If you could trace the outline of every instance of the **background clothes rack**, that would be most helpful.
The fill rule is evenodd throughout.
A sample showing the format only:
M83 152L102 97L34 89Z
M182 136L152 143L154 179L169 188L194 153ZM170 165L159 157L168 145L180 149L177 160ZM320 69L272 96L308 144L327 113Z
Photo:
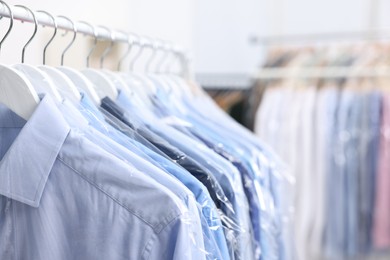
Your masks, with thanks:
M349 67L327 67L295 68L266 68L260 69L254 77L255 79L260 80L285 79L315 79L322 78L326 79L349 78L371 78L386 77L390 77L390 67L357 68Z
M376 41L379 39L385 39L390 37L390 28L371 28L373 29L358 31L339 31L318 33L298 34L276 35L262 36L254 37L252 41L253 44L262 45L266 47L270 47L279 45L282 46L298 44L308 44L321 42L322 43L328 43L338 41Z
M341 45L351 42L374 43L383 40L390 39L390 29L382 28L378 29L374 28L372 30L335 32L304 34L278 35L263 36L257 37L255 43L267 48L271 47L271 51L278 46L282 47L307 46L311 46L311 44L321 42L318 46L335 43L335 42ZM386 77L390 75L390 67L384 66L379 67L361 68L358 69L345 66L308 67L292 68L273 67L261 67L254 76L254 79L261 80L274 79L297 78L342 78L361 77L365 78L370 77Z
M388 154L388 109L387 105L389 77L389 45L385 43L366 43L323 46L312 46L289 48L275 48L269 51L265 69L270 72L259 76L258 84L261 88L261 101L256 113L255 131L264 140L280 155L294 173L296 180L296 206L295 231L298 255L300 259L383 259L388 257L390 230L384 227L390 207L388 203L390 196L385 190L387 185L388 168L385 162Z

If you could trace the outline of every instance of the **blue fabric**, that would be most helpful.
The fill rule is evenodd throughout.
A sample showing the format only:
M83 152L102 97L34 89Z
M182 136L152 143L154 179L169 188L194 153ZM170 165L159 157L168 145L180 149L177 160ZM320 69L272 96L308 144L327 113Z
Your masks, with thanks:
M359 138L362 134L362 130L360 126L360 116L362 112L362 95L359 93L354 95L352 103L349 109L348 128L350 134L348 142L345 147L346 151L346 172L347 178L346 201L347 207L347 217L345 223L347 230L347 246L346 251L348 257L357 257L358 251L358 232L359 228L358 224L359 208L358 209L359 202L358 198L359 194L358 176L361 163L359 156Z
M245 193L250 205L251 220L250 224L254 231L255 247L256 253L255 258L259 259L262 252L265 259L270 259L268 252L271 251L271 245L267 244L268 239L267 235L261 227L261 214L262 216L261 209L260 200L264 201L264 198L260 198L256 195L264 193L256 190L261 188L256 186L255 177L249 164L244 155L248 155L247 151L242 151L239 145L231 143L232 138L223 136L223 131L219 131L219 134L217 134L205 126L201 120L191 120L191 125L174 125L174 127L184 133L195 137L217 153L232 163L238 169L241 174L245 189ZM154 104L159 107L155 110L160 112L160 116L167 117L173 114L173 111L169 111L163 106L159 100L154 100ZM126 102L124 95L120 95L117 101L125 106ZM263 226L269 228L270 224L266 224ZM198 130L196 126L202 127Z
M232 172L235 179L235 184L224 183L226 178L221 174L219 179L218 179L234 209L236 215L237 223L245 230L249 230L250 233L241 234L241 240L239 238L241 250L238 249L237 252L246 252L252 254L258 259L260 252L257 252L257 255L252 253L254 249L247 246L248 243L254 243L254 240L251 221L249 215L249 209L242 182L240 172L233 168L225 162L221 164L230 169L224 171L228 174ZM200 133L208 129L202 129L196 132L193 127L188 128L182 127L178 127L178 129L190 137L204 142L217 153L228 160L230 160L235 166L245 168L240 171L248 171L237 155L233 156L227 152L225 148L219 144L212 143L208 139L208 137ZM135 106L132 105L130 99L121 92L118 97L117 102L134 114L139 115L146 121L146 115ZM156 124L156 120L148 120L153 122L153 124L149 123L148 126L159 134L169 140L169 136L177 135L177 133L170 128L160 124ZM257 200L260 206L259 198L257 198L255 191L248 194L248 196L254 196L253 200ZM252 186L253 182L248 183L248 180L244 185L256 188ZM246 259L251 256L246 255L236 256ZM159 113L164 113L164 108L160 107ZM256 212L258 213L257 221L259 218L260 212ZM174 142L172 139L170 142ZM232 196L237 196L236 198Z
M263 213L260 217L263 222L269 223L269 225L265 224L253 229L257 232L266 236L261 239L263 254L265 259L290 259L294 257L294 246L292 242L293 233L289 227L292 219L290 208L293 206L288 203L288 191L292 189L293 179L286 171L285 167L278 157L263 143L249 131L240 125L218 108L212 100L207 96L201 96L200 98L189 101L183 100L191 113L188 115L190 120L200 120L207 128L214 129L215 133L219 133L225 136L224 139L234 141L238 147L245 149L245 156L242 157L250 161L248 165L251 169L252 174L248 182L252 182L261 187L254 191L260 194L264 194L261 200L268 201L268 208L260 207ZM261 230L263 226L270 227L268 230ZM245 184L246 189L250 185ZM252 216L256 217L253 211ZM247 193L254 192L249 190ZM257 204L253 203L254 207ZM276 211L273 212L274 207Z
M347 249L348 230L347 219L349 209L347 204L348 202L347 192L348 184L348 175L346 174L347 164L347 156L351 156L348 152L348 146L350 145L352 138L348 138L352 135L348 126L349 113L354 97L351 92L343 91L341 94L338 109L336 113L336 123L334 136L337 137L329 140L334 143L330 147L334 147L333 170L329 172L327 186L329 190L328 195L328 209L333 208L334 210L328 212L326 235L327 237L326 242L327 256L336 259L342 259L346 257Z
M275 205L274 197L281 204L282 198L277 196L282 191L274 192L273 191L281 188L276 177L272 183L271 176L275 176L271 172L271 168L267 167L268 163L264 158L264 155L258 154L255 148L250 148L250 143L243 144L242 138L235 143L236 136L230 134L219 127L213 127L203 118L187 115L190 123L174 126L185 133L191 132L191 134L201 140L225 158L231 161L240 171L244 181L245 192L250 204L250 210L252 222L256 243L256 257L259 258L261 253L263 259L283 259L289 253L285 247L293 247L285 243L289 241L283 241L282 234L281 211L279 215L274 211ZM162 117L181 116L173 109L166 108L168 104L172 104L171 100L165 100L163 94L154 97L153 102L156 107L154 112ZM192 112L197 108L187 109ZM201 129L195 129L198 125ZM183 131L184 126L188 127ZM122 100L124 104L123 98L117 98ZM286 237L290 236L287 233Z
M167 155L170 159L177 163L187 170L192 174L205 185L209 192L214 202L219 209L224 201L223 201L226 196L224 195L223 191L215 178L209 171L208 169L204 167L188 156L179 149L146 128L141 128L134 126L132 122L125 117L125 111L108 98L104 98L102 101L102 108L106 110L106 111L119 119L129 127L134 130L141 135L156 147L162 152Z
M104 99L102 102L102 107L108 110L123 121L139 130L149 140L152 132L155 137L157 135L162 137L175 147L178 147L189 156L208 168L212 173L212 178L216 177L224 192L227 198L221 204L221 208L224 213L228 217L227 221L223 219L226 228L225 232L231 249L232 247L238 259L247 259L249 257L243 258L243 253L250 254L252 253L251 242L251 232L240 222L239 213L239 201L235 194L233 182L228 174L225 174L226 168L220 167L225 163L221 162L222 158L217 157L207 149L201 149L197 143L178 132L161 124L154 123L152 128L145 128L139 118L133 117L139 114L138 111L131 110L131 113L126 113L123 109L119 107L109 99ZM201 150L202 156L192 148L196 146ZM236 171L234 167L229 169L229 171ZM219 161L219 164L213 163L215 161ZM235 233L236 237L232 243L234 236ZM233 234L228 234L233 232Z
M325 149L325 159L327 167L325 170L325 175L326 181L325 186L326 188L325 209L335 209L333 210L326 210L325 214L324 247L326 255L337 259L337 255L334 249L335 247L336 241L334 237L337 234L333 231L338 228L334 226L337 219L336 211L339 213L340 196L335 185L338 185L338 174L336 161L337 157L335 151L338 144L337 132L338 126L338 116L340 93L335 91L328 95L326 103L327 104L324 122L325 126L324 132L325 134L324 138L329 143L325 146L329 149Z
M379 148L381 117L382 97L381 93L377 91L374 91L364 95L362 103L363 109L361 116L360 126L362 130L361 137L361 151L359 160L361 163L359 171L359 188L360 190L358 199L359 203L359 239L358 246L360 253L367 254L372 248L372 236L374 204L377 162Z
M0 165L0 231L0 259L151 259L204 259L204 254L193 244L191 226L186 223L186 217L189 213L187 208L172 192L149 177L105 151L71 129L51 99L46 95L37 107L30 119L26 122L3 106L0 106L0 155L2 159Z
M97 134L92 132L88 134L95 144L99 144L107 148L106 149L118 157L135 165L134 160L130 155L134 152L140 155L146 156L147 161L141 161L136 164L139 168L143 168L143 172L150 173L152 169L146 167L149 162L154 163L157 167L161 167L165 170L167 174L161 174L153 178L162 184L167 182L171 176L166 175L169 174L175 177L190 189L195 197L202 216L201 220L202 222L205 247L208 259L220 258L225 259L229 256L227 246L223 232L221 220L216 212L216 208L207 191L202 184L182 168L176 165L164 157L158 154L141 144L136 142L132 142L130 138L105 123L103 115L97 110L86 96L82 95L81 105L80 110L91 126L97 129L110 138L127 149L129 151L124 151ZM74 110L72 114L69 107L62 112L68 114L69 120L75 120L76 116ZM180 193L180 188L170 187L171 190L176 190ZM123 130L123 126L119 127Z

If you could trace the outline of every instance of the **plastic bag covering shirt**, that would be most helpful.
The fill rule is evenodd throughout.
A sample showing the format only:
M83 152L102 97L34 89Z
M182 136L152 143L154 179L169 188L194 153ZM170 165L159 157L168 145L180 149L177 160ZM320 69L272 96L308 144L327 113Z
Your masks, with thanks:
M160 113L160 116L169 115L169 113L165 113L163 112L167 110L162 106L160 106L159 109L155 111L156 115L158 110ZM251 196L255 200L259 200L258 199L256 196L252 196L253 195L257 194L255 193L257 192L253 191L249 193L247 193L247 196ZM259 209L258 211L254 211L258 208L251 206L252 213L255 212L256 215L259 216ZM234 155L233 157L228 155L228 154L225 150L225 153L222 153L227 157L234 158ZM266 239L265 236L263 240L262 238L262 242L264 243L269 239ZM154 101L156 105L159 100L155 99ZM223 151L222 146L217 150L222 151ZM243 172L245 168L241 168L243 169L240 169L241 173ZM253 220L257 220L258 218L257 216L255 219L251 219ZM260 226L260 224L261 223L257 222L258 226ZM253 190L257 188L255 187L253 187ZM255 234L260 234L257 232L255 232ZM268 249L272 246L267 246L268 248ZM169 102L164 102L164 104L168 103ZM245 183L245 186L247 186L247 183ZM260 203L261 202L258 202L258 206ZM261 238L258 238L258 242L260 239ZM161 95L158 97L161 98ZM185 124L188 125L192 125L190 124ZM257 229L260 230L260 229L261 228ZM273 251L272 250L268 250L271 251Z
M252 151L257 153L257 161L258 169L255 174L263 177L268 176L266 179L270 181L271 189L275 199L275 205L277 212L275 218L278 223L280 219L284 225L281 232L286 234L280 236L281 240L279 240L280 245L289 250L282 257L294 256L291 252L294 247L292 241L292 232L289 228L293 213L293 206L289 202L288 194L284 192L286 186L290 190L294 183L294 179L286 170L285 166L275 154L263 143L248 130L238 124L218 107L206 94L193 99L187 103L192 105L194 111L196 111L202 117L210 119L203 121L210 126L214 125L215 128L221 130L228 129L225 134L229 135L231 139L241 143L245 142L247 147L251 147ZM265 181L255 179L255 183L265 183ZM273 234L274 237L279 234ZM236 139L239 135L239 140ZM253 206L251 204L251 211Z
M193 246L188 235L190 231L182 217L189 213L184 204L169 190L92 143L70 129L50 97L45 95L27 123L4 106L0 106L0 137L2 141L0 171L0 215L2 220L0 224L0 259L6 259L178 259L194 259L203 258Z
M113 115L119 119L129 127L136 131L165 154L172 160L185 168L197 178L205 185L218 209L223 204L230 204L217 181L207 169L188 156L176 147L172 145L162 138L154 133L150 131L146 128L137 128L126 118L125 113L122 108L118 107L114 102L107 98L102 99L102 108Z
M204 240L207 259L224 259L228 258L228 253L226 242L224 238L221 221L216 211L215 206L211 199L209 194L202 184L182 168L137 142L132 143L130 138L112 127L112 126L105 123L103 115L96 109L86 95L82 94L82 98L79 109L86 119L88 119L90 125L102 132L102 133L130 151L135 151L147 157L148 161L143 163L153 162L153 164L166 170L166 173L175 177L188 187L194 194L201 212ZM94 143L102 143L104 138L98 137L97 134L92 133L88 136L92 138ZM77 116L75 111L71 111L74 112L68 117L74 121ZM70 113L71 107L67 107L67 113ZM128 156L118 155L123 159ZM124 131L123 126L120 126L121 130ZM171 176L160 176L164 178ZM113 148L108 148L111 152ZM115 151L114 154L119 155ZM110 118L114 120L117 118Z
M224 168L229 169L225 172L230 175L220 175L217 178L223 189L227 197L232 203L232 205L237 216L235 222L241 225L239 228L240 231L239 236L235 238L237 244L236 247L236 258L241 259L241 258L248 259L248 257L252 257L253 248L251 246L253 242L249 214L248 216L249 208L243 189L240 174L232 165L222 160L215 158L219 164L224 166ZM140 115L145 122L154 122L147 124L153 129L158 132L159 135L164 136L164 134L171 136L171 132L177 135L177 133L168 127L158 122L158 119L148 119L148 115L143 111L140 110L136 107L131 105L130 100L121 93L119 93L117 102L121 104L127 110L132 112L132 114ZM192 136L197 137L195 136L200 133L194 133ZM249 256L244 254L250 254Z
M230 137L224 137L222 131L214 132L202 125L202 120L197 121L195 120L179 126L174 124L176 128L181 130L185 127L187 131L183 131L184 133L189 132L211 148L212 149L223 157L231 161L239 170L244 177L246 177L245 186L252 186L253 191L245 193L252 203L256 203L256 207L251 206L252 212L259 208L265 207L260 204L267 204L266 201L270 203L270 194L265 192L261 188L257 187L254 182L248 180L254 177L250 177L254 167L247 158L251 152L247 150L245 151L240 148L240 144L233 144L228 142L227 140L234 140ZM263 257L267 259L272 259L272 256L278 259L277 248L277 244L271 236L267 233L260 234L260 232L255 233L257 243L255 257L257 260L260 256L260 247L264 248ZM273 224L267 223L264 217L266 215L257 210L252 221L257 221L259 227L260 225L259 215L263 215L263 225L267 227L268 231L274 228ZM161 113L161 111L168 111L158 100L154 100L155 105L159 105L158 108L162 116L168 116L174 112L172 111ZM173 122L183 122L183 119L172 121ZM235 193L240 193L240 189L236 189ZM273 208L273 206L269 207L269 203L266 208ZM255 197L257 193L260 198ZM198 131L198 126L202 127ZM247 225L251 225L249 221ZM157 127L159 130L161 127ZM272 218L267 219L271 220Z
M289 215L289 205L284 205L285 198L278 196L284 188L288 186L282 187L279 181L274 180L273 182L268 178L264 178L257 183L262 185L262 189L255 186L255 191L248 192L247 196L258 194L261 198L263 206L261 207L253 199L249 198L250 202L254 203L251 206L252 213L255 213L256 207L262 208L262 226L258 227L257 231L263 235L262 239L259 238L263 252L262 251L264 259L279 259L291 255L292 246L282 241L291 241L291 236L290 232L284 231L289 225L289 221L284 221L284 228L281 228L281 224L282 220L280 216ZM263 154L258 154L258 149L253 147L250 142L243 146L242 145L242 140L237 140L238 137L226 130L227 137L220 139L220 143L226 143L226 140L236 140L235 148L231 151L237 151L240 144L245 151L245 153L240 156L247 158L249 154L256 154L249 166L252 167L252 174L257 172L259 176L263 172L269 172L262 177L269 176L273 176L279 178L279 174L269 174L273 172L267 167L265 167L268 163L264 160L258 165L252 162L258 162L265 158ZM171 104L170 100L161 103L161 94L153 100L155 105L159 108L154 113L160 112L160 116L164 116L164 110L164 105ZM278 190L273 194L279 206L283 205L281 208L285 208L286 212L278 212L282 214L276 214L273 210L275 207L273 199L270 190ZM214 126L215 134L213 138L217 138L224 133L220 126ZM197 125L206 124L210 122L203 117L193 125ZM198 106L193 106L188 110L192 112L196 111ZM165 115L165 117L175 113L170 109ZM258 216L253 214L252 222L254 223ZM245 186L250 186L246 184L249 182L256 183L249 179L249 181L246 181ZM190 105L194 102L189 102L185 105ZM249 149L244 149L248 147L252 147ZM192 125L188 123L184 125ZM266 208L263 204L267 204ZM240 169L242 174L244 172ZM285 233L284 234L280 236L281 233ZM266 227L265 229L260 227Z
M207 188L214 202L219 209L225 203L227 208L231 208L231 204L227 199L221 187L216 179L209 171L209 170L188 156L176 147L172 145L167 141L145 127L142 127L139 123L135 125L128 119L128 115L126 115L124 110L107 97L102 100L102 107L106 112L110 113L132 129L135 130L151 143L158 148L175 162L182 166L200 180Z
M203 232L205 243L205 248L207 252L207 259L228 259L229 255L222 224L219 214L217 213L217 209L206 188L198 180L185 170L157 154L151 156L157 160L158 160L158 164L188 187L196 197L198 204L201 209L202 217ZM107 114L107 117L110 117L109 121L117 127L121 122L113 122L115 118L111 114ZM128 130L122 125L118 127L123 131L127 131ZM203 218L207 222L203 223Z
M129 119L130 113L128 114L120 107L111 100L107 98L102 100L102 107L105 108L127 124L142 130L143 133L148 133L148 136L161 136L175 147L178 147L192 158L201 163L201 165L207 165L207 171L211 170L209 174L211 178L217 177L218 181L215 183L222 186L223 191L227 196L222 203L219 203L223 214L221 218L225 228L225 234L230 249L234 250L229 252L233 258L233 252L236 253L238 238L244 238L241 234L245 234L249 231L242 229L238 222L237 215L234 210L234 205L235 201L231 201L233 192L233 188L229 177L225 175L220 174L221 170L219 166L212 162L209 158L213 158L208 149L202 146L178 132L163 125L158 125L157 129L160 131L157 134L144 127L142 122L133 117L138 113L132 111L131 116L131 124ZM251 246L247 242L246 247ZM252 252L247 250L241 252ZM201 150L202 155L198 154ZM213 160L218 160L218 158L214 158ZM192 149L197 146L196 150Z
M103 134L88 126L88 122L83 118L77 109L72 106L69 102L65 101L63 103L58 105L58 107L65 119L73 130L76 131L95 144L99 146L111 154L131 165L131 166L144 173L174 193L187 207L190 214L186 218L186 222L191 229L191 233L189 235L194 243L194 247L198 248L200 252L206 253L204 246L203 235L201 221L205 221L205 225L207 228L206 220L200 218L201 207L196 202L194 195L180 182L144 159L133 153L129 148L136 150L138 149L132 146L127 149L113 141ZM206 232L205 239L209 239L207 235ZM205 232L209 231L205 228Z
M241 146L236 144L230 147L225 140L234 140L230 138L221 136L222 139L218 140L225 143L223 149L229 152L225 152L233 157L240 158L245 158L240 161L236 160L234 164L240 171L244 178L245 186L247 187L251 185L254 187L253 191L247 190L247 196L252 204L255 204L260 209L258 221L256 218L254 207L252 205L252 218L253 222L257 220L261 227L260 232L255 233L256 240L261 242L256 245L261 248L262 257L265 259L283 259L280 250L280 246L278 242L278 238L280 223L275 211L274 199L270 189L270 180L263 177L261 181L258 175L255 173L261 171L254 163L256 160L248 149L244 149L240 153L238 148L233 148Z
M264 224L266 225L268 230L264 233L263 238L261 241L262 246L265 250L263 253L263 257L268 259L275 258L282 258L286 255L292 255L289 253L283 254L287 249L284 248L284 243L280 240L290 240L290 234L287 232L281 232L274 229L278 227L282 230L286 230L285 228L281 228L280 225L281 218L278 218L278 215L273 216L269 213L268 216L272 216L268 221L271 220L273 225ZM216 120L211 118L209 120L205 120L205 118L209 117L209 113L214 111L208 107L207 112L205 115L199 117L198 116L199 120L192 124L198 126L204 124L214 129L215 136L211 139L217 138L225 132L226 136L219 140L220 145L227 141L225 140L235 140L236 142L233 151L239 151L238 147L242 147L245 153L240 155L246 159L247 159L249 154L256 154L258 151L258 149L253 147L250 143L243 145L242 139L238 140L236 136L228 131L223 131L226 129L221 129L221 127L217 125L212 126L212 122ZM154 102L157 107L155 114L159 111L160 116L166 116L167 120L175 124L183 122L182 118L179 120L171 120L172 116L168 117L170 115L175 114L174 110L170 110L164 114L163 110L168 110L165 108L168 104L170 105L176 103L177 105L177 97L167 100L165 100L163 95L158 95L158 97L154 99ZM190 112L187 116L193 115L192 111L193 112L198 110L199 104L192 106L193 102L193 98L190 102L178 104L177 111L184 111L186 110ZM260 171L255 162L261 161L260 158L264 158L264 155L258 154L252 158L252 163L249 164L249 167L253 167L252 171L260 173L262 171L267 171L266 167L261 167L268 163L263 161L260 165L261 171ZM258 194L263 194L261 197L263 202L264 201L270 202L267 206L268 210L268 213L273 210L274 204L271 193L269 192L263 187L266 192L257 189ZM274 193L274 196L279 207L282 204L291 205L288 203L283 203L287 199L279 199L277 195L281 192L279 191ZM186 121L184 125L187 127L193 122L195 122L190 119L183 119ZM280 185L275 185L272 189L276 190L280 189L282 190L288 187L283 187ZM282 221L286 227L290 226L289 225L289 221ZM270 179L263 179L262 183L269 183ZM267 218L263 217L263 224L266 223ZM278 256L279 245L281 245L280 252L280 256ZM252 214L253 212L254 206L251 206ZM275 238L280 241L275 243ZM205 107L204 104L200 104L200 106ZM186 109L186 105L190 107L189 109ZM285 233L281 236L279 236L280 233ZM246 149L247 147L251 147L251 149ZM268 199L263 199L264 197L268 197ZM244 186L248 186L246 182ZM243 173L242 169L239 170ZM222 123L220 120L219 124ZM163 100L161 103L161 98ZM225 118L227 116L224 114ZM270 187L272 186L272 181ZM277 176L278 174L273 175ZM273 236L269 236L271 234ZM266 238L267 234L268 238ZM281 238L285 236L285 238ZM291 249L287 250L291 251ZM202 132L203 134L203 127Z

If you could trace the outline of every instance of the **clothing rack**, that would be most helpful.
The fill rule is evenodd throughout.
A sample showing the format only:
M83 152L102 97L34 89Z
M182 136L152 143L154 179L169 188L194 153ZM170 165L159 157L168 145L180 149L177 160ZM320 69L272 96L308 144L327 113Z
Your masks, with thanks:
M292 68L268 68L260 69L257 73L254 78L260 80L269 79L273 79L314 78L331 78L335 79L340 78L369 78L386 77L390 77L390 67L364 68L337 67L325 67L323 68L300 68L296 69Z
M142 48L151 48L155 50L159 50L171 53L178 57L183 67L183 75L188 76L189 74L189 64L190 60L188 52L184 50L181 46L163 41L159 39L154 39L150 37L145 37L137 35L133 33L129 34L124 32L104 28L97 26L90 26L84 22L68 21L69 18L59 17L55 17L57 25L55 25L51 17L44 13L32 11L37 21L38 25L53 27L57 26L57 28L73 32L75 28L78 33L94 37L97 35L97 39L115 42L120 42L139 46ZM34 23L34 20L31 13L30 13L24 8L8 5L12 12L13 19L25 22ZM4 17L11 18L11 15L7 7L4 3L0 2L0 18Z
M343 78L365 78L390 77L390 67L359 68L336 66L331 67L291 68L261 68L254 76L254 80L260 80L304 78L328 78L332 79ZM301 43L314 42L320 41L322 42L344 40L358 40L369 41L390 39L390 28L382 28L380 29L375 29L359 31L329 32L323 33L301 34L274 35L257 37L251 42L268 47L272 45L277 45Z
M390 28L382 28L378 29L374 29L358 31L349 31L327 32L319 33L297 34L275 35L262 36L254 37L251 41L253 44L267 46L271 45L284 44L291 44L303 42L327 41L344 40L364 40L366 41L382 39L390 39Z

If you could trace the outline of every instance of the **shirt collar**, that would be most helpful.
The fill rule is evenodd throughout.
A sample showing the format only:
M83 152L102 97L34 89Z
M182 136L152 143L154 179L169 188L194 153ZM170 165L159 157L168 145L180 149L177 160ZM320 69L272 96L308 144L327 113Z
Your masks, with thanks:
M5 115L7 116L0 119L0 127L13 127L22 128L20 132L0 162L0 194L34 207L38 207L49 175L59 152L70 130L70 128L52 100L47 95L43 97L30 119L23 125L17 115L8 111L0 113L0 116Z

